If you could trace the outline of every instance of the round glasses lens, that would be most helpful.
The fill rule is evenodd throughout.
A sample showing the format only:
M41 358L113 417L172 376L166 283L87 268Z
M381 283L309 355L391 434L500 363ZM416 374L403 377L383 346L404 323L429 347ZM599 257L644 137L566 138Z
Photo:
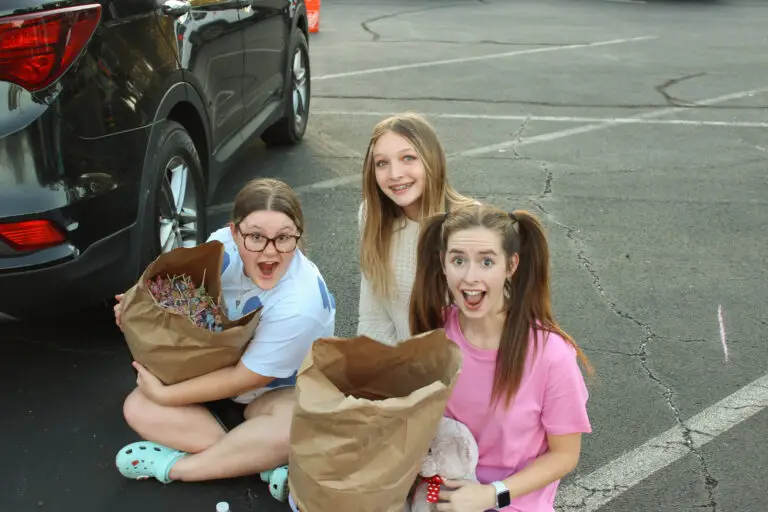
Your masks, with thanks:
M295 237L286 235L281 235L283 236L279 236L275 242L276 248L279 252L289 252L293 250L297 246L297 241Z
M267 241L264 237L256 235L248 235L244 237L245 243L245 247L250 251L261 251L265 248Z

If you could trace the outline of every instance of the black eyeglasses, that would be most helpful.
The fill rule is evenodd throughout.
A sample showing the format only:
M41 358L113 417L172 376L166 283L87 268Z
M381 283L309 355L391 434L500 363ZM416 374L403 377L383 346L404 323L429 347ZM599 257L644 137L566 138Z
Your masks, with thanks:
M296 249L301 235L281 234L273 238L267 237L259 233L243 233L238 224L237 229L243 238L246 250L253 252L263 252L271 242L279 253L289 253Z

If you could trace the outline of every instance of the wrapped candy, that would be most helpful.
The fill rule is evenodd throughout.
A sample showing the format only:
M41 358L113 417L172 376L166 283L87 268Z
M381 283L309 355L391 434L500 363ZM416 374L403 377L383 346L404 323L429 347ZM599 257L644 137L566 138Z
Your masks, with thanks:
M188 274L171 275L166 274L157 276L146 281L147 287L158 304L165 309L178 313L186 317L197 326L213 332L220 332L222 328L222 311L214 298L207 293L204 284L197 288ZM202 284L206 281L203 276Z

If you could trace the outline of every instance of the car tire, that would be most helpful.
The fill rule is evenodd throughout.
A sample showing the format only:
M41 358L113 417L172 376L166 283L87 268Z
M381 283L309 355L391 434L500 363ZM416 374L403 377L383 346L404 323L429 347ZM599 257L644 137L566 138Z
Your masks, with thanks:
M151 185L144 210L143 249L140 272L163 252L182 246L190 247L204 242L207 236L205 200L206 196L201 162L197 150L191 137L182 125L174 121L166 120L158 127L161 131L155 146L147 149L152 156L146 169ZM161 241L165 239L165 247Z
M300 29L296 29L292 37L286 76L283 117L274 124L265 130L261 137L266 144L272 146L280 146L295 145L302 140L307 127L311 94L311 79L308 40L305 35Z

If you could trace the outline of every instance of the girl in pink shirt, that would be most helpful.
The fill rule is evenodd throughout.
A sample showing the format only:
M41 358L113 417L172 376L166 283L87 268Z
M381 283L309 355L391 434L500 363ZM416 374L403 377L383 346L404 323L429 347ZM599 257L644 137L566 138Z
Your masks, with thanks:
M551 309L549 282L549 250L541 223L524 210L508 213L486 205L474 205L431 217L423 226L418 246L417 269L410 305L411 330L414 335L442 327L463 353L462 370L447 406L446 415L469 426L479 446L478 482L448 482L441 492L438 510L454 512L482 512L489 509L523 512L551 512L559 480L575 468L579 459L582 433L592 432L586 409L588 394L577 360L591 373L588 360L570 337L555 322Z

